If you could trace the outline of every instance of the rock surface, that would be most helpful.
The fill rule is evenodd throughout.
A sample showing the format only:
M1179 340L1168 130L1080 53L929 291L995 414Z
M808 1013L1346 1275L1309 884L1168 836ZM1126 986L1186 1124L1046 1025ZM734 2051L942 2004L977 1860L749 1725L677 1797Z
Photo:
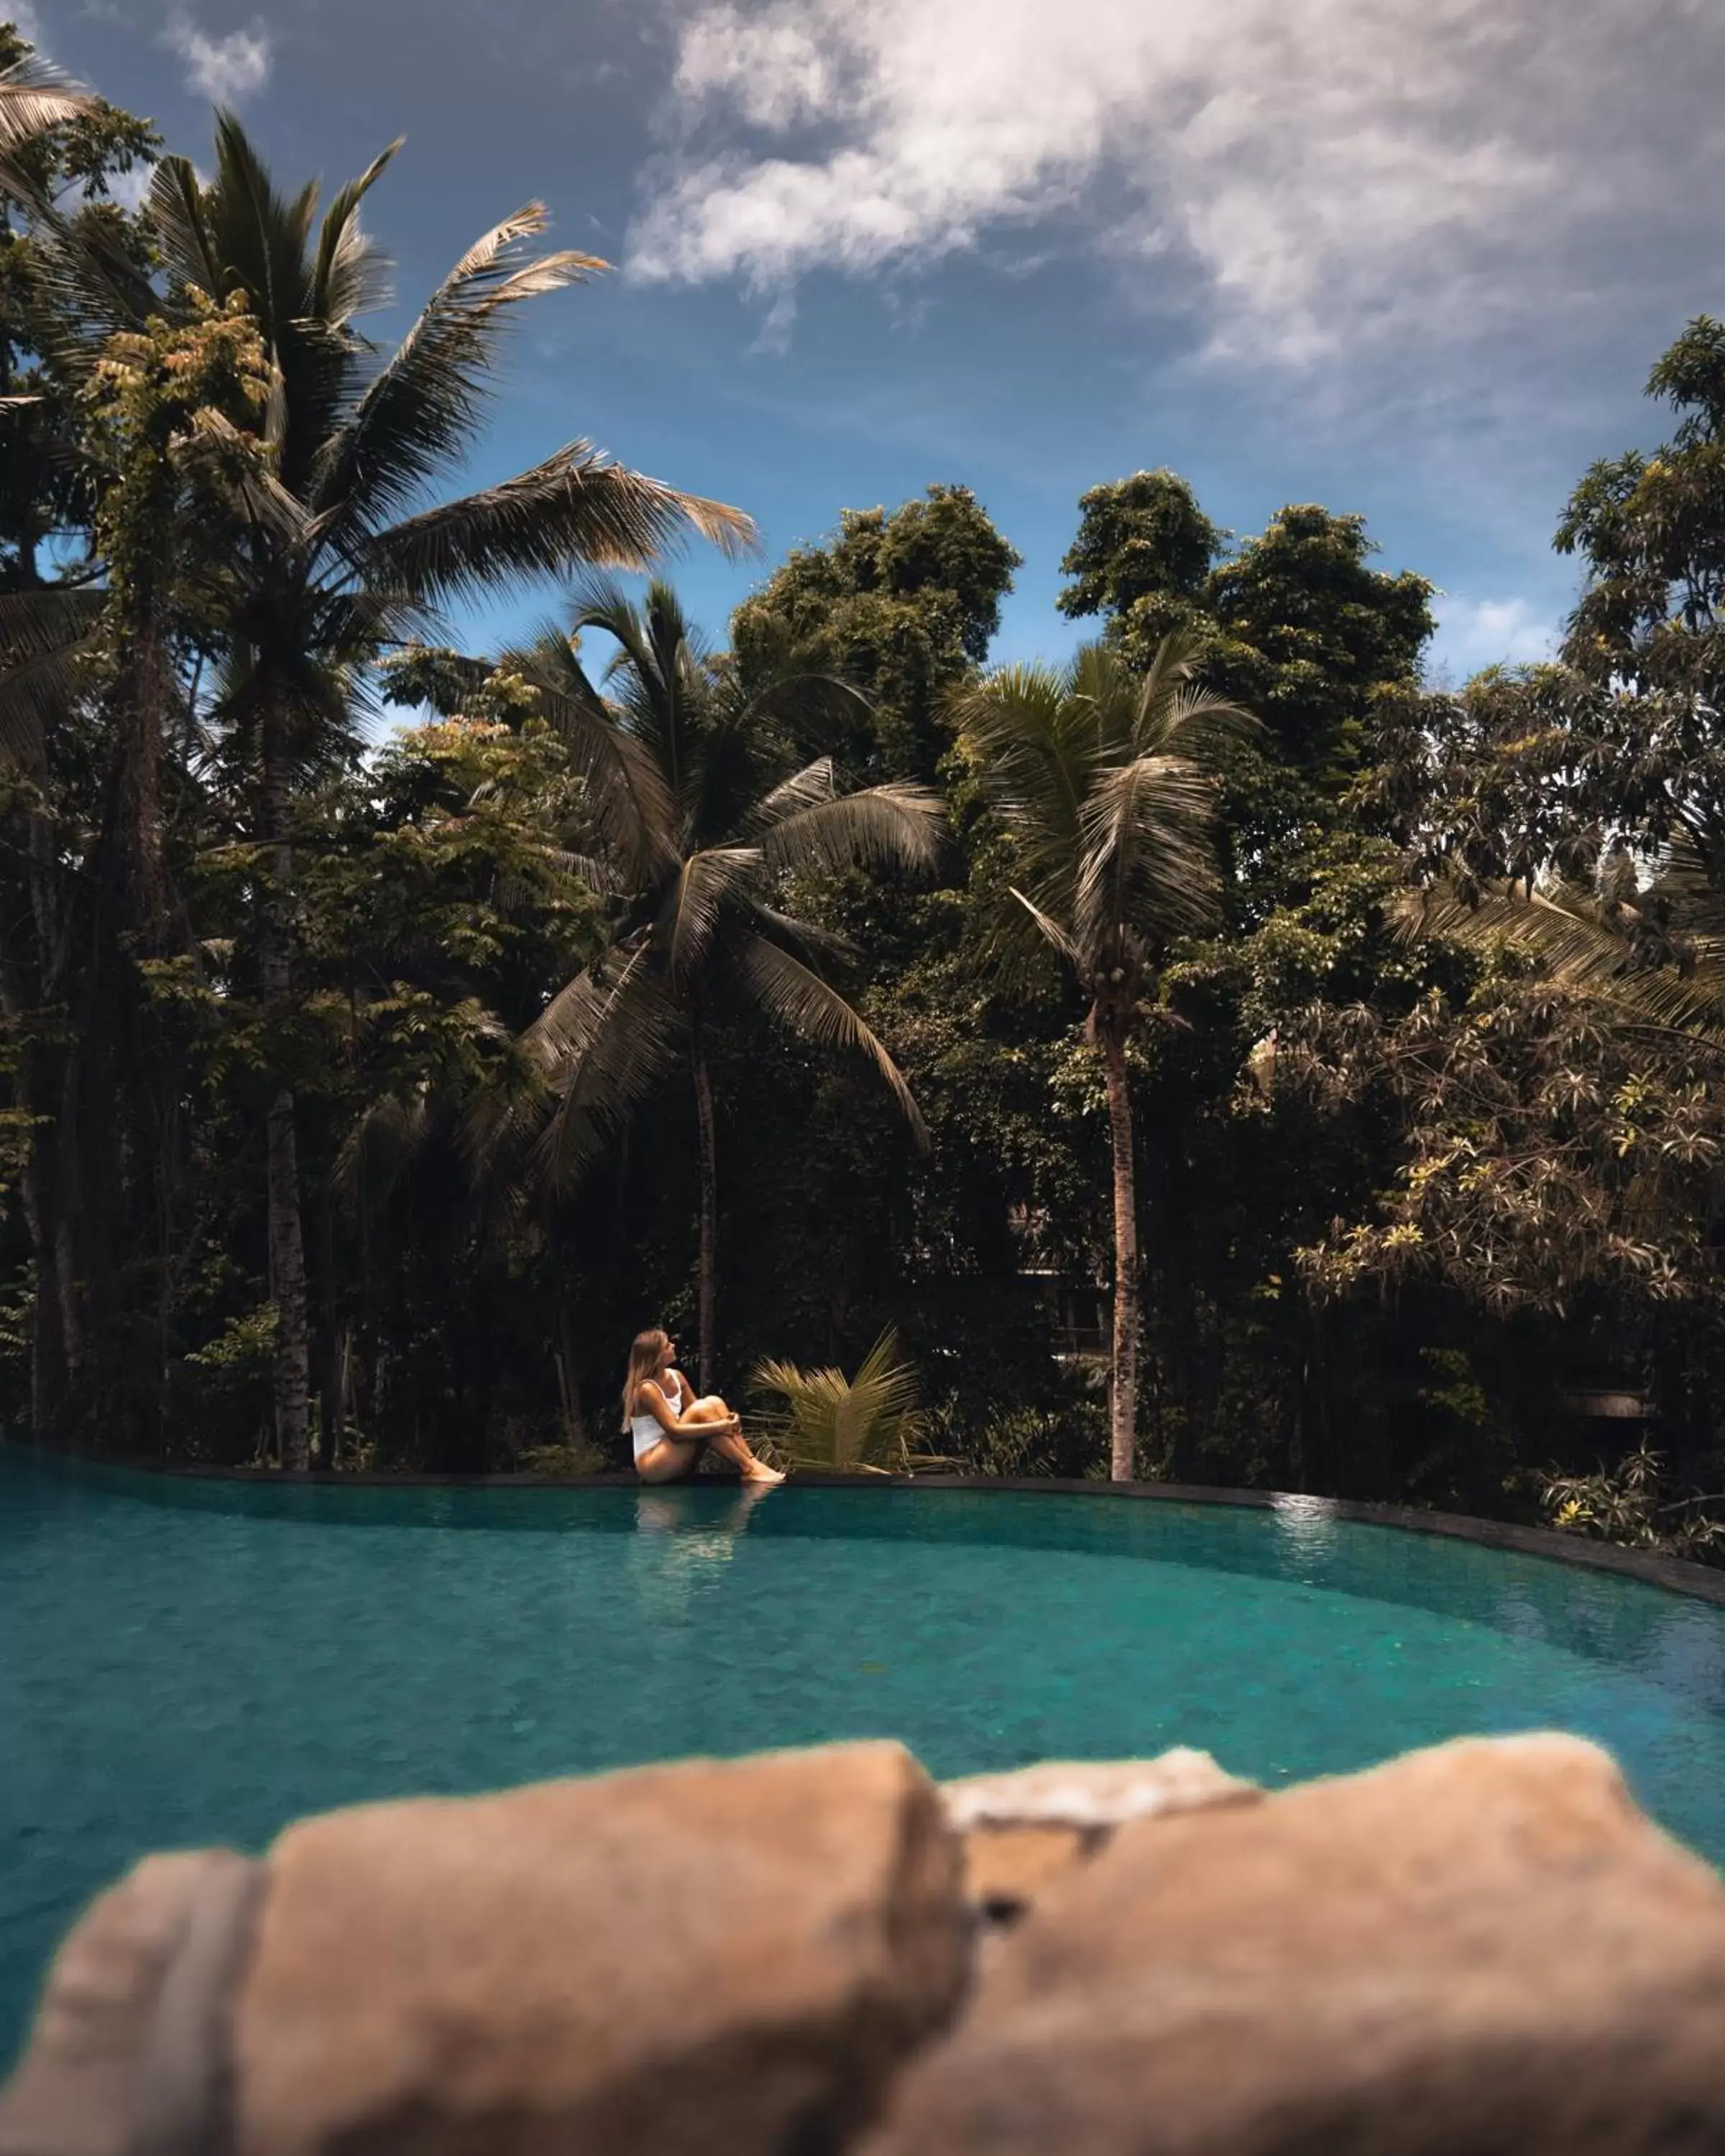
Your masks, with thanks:
M1129 1822L1220 1805L1255 1802L1261 1792L1226 1773L1205 1753L1181 1748L1148 1760L1115 1762L1050 1762L1005 1774L972 1778L943 1784L941 1794L948 1822L963 1839L966 1898L992 1923L1014 1922L1073 1865L1093 1856L1106 1845L1116 1829Z
M151 1856L95 1902L60 1948L45 1987L29 2050L0 2098L0 2156L193 2156L200 2141L217 2136L226 2097L226 2010L248 1944L260 1867L227 1851Z
M1634 1808L1610 1760L1580 1740L1551 1737L1453 1744L1369 1773L1232 1806L1122 1826L1095 1861L1069 1871L992 1956L963 2025L949 2041L907 2069L866 2156L1714 2156L1725 2147L1725 1888L1710 1869L1671 1843Z
M956 1855L933 1785L901 1747L880 1743L726 1763L698 1762L531 1788L495 1798L373 1806L301 1823L275 1845L253 1964L235 2008L238 2156L434 2156L434 2152L629 2151L630 2156L834 2148L867 2115L901 2057L951 2015L965 1979L968 1943Z
M1045 1762L1011 1772L964 1779L942 1785L942 1799L949 1822L957 1830L1045 1826L1084 1830L1111 1830L1132 1821L1227 1804L1254 1801L1260 1794L1255 1785L1225 1773L1207 1753L1180 1748L1149 1759L1110 1762Z

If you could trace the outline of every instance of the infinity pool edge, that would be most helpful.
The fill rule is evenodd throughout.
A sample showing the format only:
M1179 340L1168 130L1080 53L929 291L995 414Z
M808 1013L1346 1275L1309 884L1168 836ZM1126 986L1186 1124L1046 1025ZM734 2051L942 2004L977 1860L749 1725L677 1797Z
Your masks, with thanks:
M1442 1537L1582 1568L1615 1573L1668 1591L1725 1608L1725 1569L1509 1522L1399 1506L1283 1492L1138 1481L941 1476L834 1475L798 1471L788 1488L855 1488L906 1494L939 1489L1013 1496L1057 1496L1262 1510ZM639 1479L628 1471L576 1476L528 1473L475 1476L316 1470L298 1475L278 1470L156 1461L130 1455L49 1449L8 1438L0 1445L43 1461L110 1469L170 1481L232 1482L243 1486L526 1490L638 1489ZM731 1478L699 1477L699 1482L716 1485Z

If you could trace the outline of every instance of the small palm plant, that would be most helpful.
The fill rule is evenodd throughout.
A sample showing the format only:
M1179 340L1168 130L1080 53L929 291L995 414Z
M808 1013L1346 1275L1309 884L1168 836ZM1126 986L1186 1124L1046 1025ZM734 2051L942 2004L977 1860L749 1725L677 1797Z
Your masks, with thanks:
M770 1358L757 1365L750 1380L755 1391L780 1402L758 1424L761 1437L786 1465L831 1473L900 1475L951 1464L922 1450L929 1426L920 1406L915 1368L902 1357L897 1333L890 1327L875 1342L851 1380L835 1367L809 1370Z

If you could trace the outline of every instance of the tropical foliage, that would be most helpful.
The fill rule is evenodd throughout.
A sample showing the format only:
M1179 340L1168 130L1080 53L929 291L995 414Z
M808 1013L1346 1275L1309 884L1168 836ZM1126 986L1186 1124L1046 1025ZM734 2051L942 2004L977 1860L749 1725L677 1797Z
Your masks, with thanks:
M839 1368L806 1369L768 1358L752 1373L752 1389L777 1404L755 1423L775 1456L788 1466L840 1474L901 1475L952 1464L923 1450L929 1424L919 1405L916 1369L903 1357L897 1335L889 1328L873 1345L850 1379Z
M686 1050L697 1115L701 1171L697 1313L701 1388L714 1384L717 1342L716 1129L708 1037L728 1004L751 1006L805 1041L855 1051L871 1063L920 1144L927 1140L921 1114L889 1052L821 971L846 948L842 938L784 908L784 893L799 882L872 864L924 869L934 861L945 823L944 805L930 790L895 781L845 790L830 756L787 770L779 747L785 728L827 705L837 683L782 673L759 681L714 659L686 622L673 590L655 581L639 608L614 584L593 584L577 603L572 637L550 634L516 663L519 676L569 750L585 782L597 882L622 901L603 953L554 995L525 1039L555 1106L536 1147L536 1163L553 1191L567 1193L614 1145L628 1111L660 1079L680 1047ZM614 639L608 701L590 682L577 655L578 638L597 630Z
M655 1318L691 1342L705 1386L762 1382L788 1457L893 1471L934 1455L983 1471L1252 1483L1498 1513L1714 1558L1725 1470L1725 327L1690 324L1651 373L1671 439L1587 471L1556 533L1581 589L1554 659L1446 686L1430 679L1431 585L1378 566L1361 516L1292 503L1236 536L1168 469L1105 478L1079 501L1058 608L1097 635L1065 668L989 664L1019 555L962 484L836 516L703 636L664 570L678 540L749 547L747 516L611 462L572 416L564 447L500 484L470 483L509 327L604 266L552 244L532 204L470 246L393 349L367 334L386 267L369 224L396 182L393 148L329 198L270 174L241 126L219 116L206 177L140 120L62 80L0 27L0 1412L39 1441L299 1470L620 1464L612 1409L626 1341ZM449 617L476 596L534 584L556 624L518 650L462 649Z

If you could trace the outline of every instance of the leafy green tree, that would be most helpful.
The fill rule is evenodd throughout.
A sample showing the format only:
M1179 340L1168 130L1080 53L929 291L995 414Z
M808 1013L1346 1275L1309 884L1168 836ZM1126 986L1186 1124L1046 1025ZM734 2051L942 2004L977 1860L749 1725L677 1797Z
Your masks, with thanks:
M954 713L980 785L1015 842L1014 896L1024 915L1071 968L1088 1003L1086 1031L1103 1060L1113 1165L1114 1250L1111 1473L1119 1480L1135 1473L1139 1307L1137 1214L1127 1049L1174 942L1214 921L1221 888L1214 849L1216 751L1255 723L1237 706L1196 685L1193 647L1177 637L1165 642L1142 682L1114 652L1090 646L1060 674L1043 667L1007 668L957 700Z
M1430 583L1409 572L1392 577L1373 568L1363 519L1305 505L1283 508L1260 535L1231 548L1229 536L1204 517L1188 483L1164 470L1138 475L1085 495L1079 533L1062 567L1072 580L1057 602L1070 616L1103 615L1107 639L1137 668L1147 668L1163 637L1178 630L1196 639L1206 680L1260 716L1264 731L1235 758L1227 819L1231 827L1282 836L1342 788L1372 751L1375 706L1386 690L1412 684L1432 628ZM1307 783L1289 801L1288 767Z
M1717 718L1725 675L1725 326L1705 316L1694 321L1652 368L1646 390L1678 417L1671 439L1651 454L1634 452L1594 464L1574 492L1555 535L1558 551L1580 560L1585 583L1554 664L1491 672L1454 696L1409 700L1387 742L1378 797L1423 875L1446 874L1468 896L1504 877L1527 882L1548 870L1584 881L1605 868L1614 848L1650 860L1677 843L1717 891L1725 894L1725 755Z
M1061 565L1061 573L1072 579L1056 598L1060 611L1070 619L1102 616L1116 639L1153 645L1173 626L1189 626L1191 615L1202 609L1208 578L1231 536L1205 517L1189 483L1170 470L1142 471L1087 490L1080 499L1080 529ZM1159 632L1150 625L1158 615L1163 618Z
M161 654L162 619L137 589L98 588L94 528L113 470L91 452L107 393L95 389L62 308L56 266L69 247L141 264L146 253L142 226L109 199L110 185L157 146L150 126L95 98L40 63L12 24L0 24L0 860L8 896L0 939L0 1003L10 1034L12 1091L28 1142L21 1180L37 1288L32 1300L32 1421L49 1435L119 1404L102 1387L125 1356L118 1301L121 1276L137 1259L146 1219L174 1179L162 1154L160 1106L167 1090L121 940L145 926L146 943L161 935L160 834L127 783L136 767L116 754L136 688ZM131 681L116 679L122 654Z
M90 475L78 453L80 375L67 364L49 261L44 259L41 228L46 218L58 232L143 261L146 247L141 227L112 203L110 188L160 148L151 125L91 95L40 61L13 23L0 21L0 593L28 593L58 579L44 552L55 542L69 542L75 555L94 508Z
M934 783L951 739L943 716L945 698L984 658L999 623L999 607L1022 558L999 533L968 488L937 485L896 510L845 511L836 537L827 546L797 549L732 618L732 646L744 672L769 677L791 666L839 676L865 692L835 740L829 725L796 745L806 752L826 747L857 778Z
M558 1252L507 1209L475 1208L459 1137L462 1115L512 1062L516 1036L541 1008L547 988L598 952L604 921L582 855L586 792L562 743L506 682L475 696L471 717L404 731L366 760L295 794L292 814L297 867L295 1079L313 1285L311 1357L321 1466L397 1465L470 1471L507 1465L560 1417L569 1344L559 1322ZM280 1327L260 1262L264 1244L256 1122L280 1071L280 1045L265 1024L256 972L243 958L254 912L250 844L212 822L183 886L200 945L150 968L158 998L177 1010L190 1042L185 1094L192 1115L200 1200L172 1303L174 1441L211 1459L274 1458L271 1368Z
M791 772L762 770L758 748L768 706L794 716L800 676L752 692L737 671L714 664L666 584L654 583L639 608L614 587L595 586L576 608L574 635L602 631L615 643L607 699L587 676L572 639L552 634L516 663L590 787L593 839L606 882L624 901L614 947L562 988L530 1030L529 1045L557 1097L539 1153L552 1184L567 1191L616 1139L632 1107L665 1075L680 1047L687 1055L700 1135L699 1365L702 1388L711 1385L717 1347L717 1173L709 1040L726 998L757 1009L808 1042L855 1051L872 1063L914 1132L922 1133L921 1116L891 1055L819 968L845 946L790 906L798 880L875 861L920 869L933 862L946 822L942 803L926 788L894 781L847 793L826 757Z

